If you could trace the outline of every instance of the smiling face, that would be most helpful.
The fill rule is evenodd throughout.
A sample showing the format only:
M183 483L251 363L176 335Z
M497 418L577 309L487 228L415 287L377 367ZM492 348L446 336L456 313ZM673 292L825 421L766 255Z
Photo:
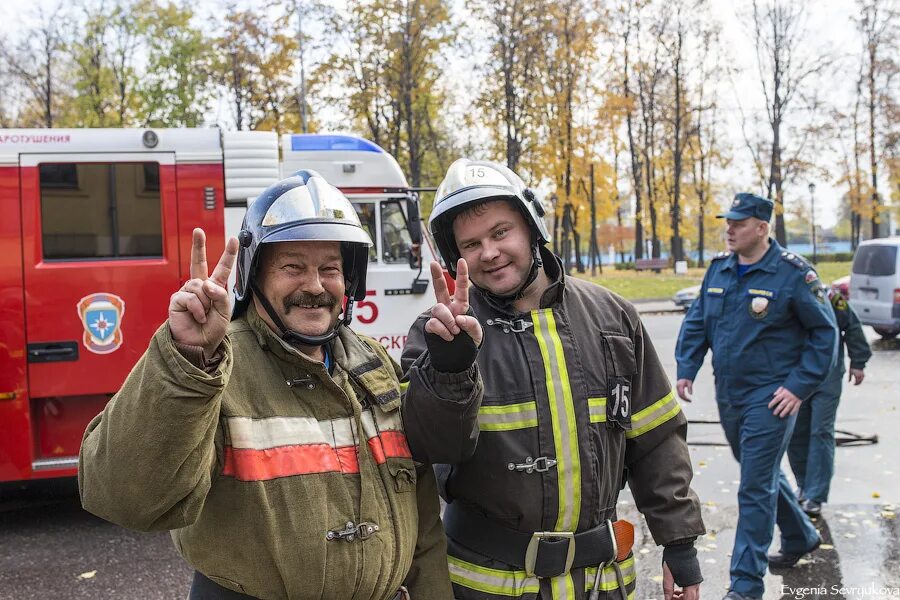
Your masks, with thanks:
M531 232L523 215L507 201L497 200L476 207L457 216L453 223L453 232L461 257L467 261L470 279L479 287L499 296L505 296L515 293L524 283L530 271L532 262L531 241Z
M339 242L294 241L263 245L256 277L257 284L287 328L307 336L313 336L325 334L334 326L341 311L345 288L342 257ZM257 312L273 330L278 331L264 310L257 303Z
M750 256L758 253L759 248L768 240L768 223L754 217L740 220L726 219L726 243L727 249L741 256Z

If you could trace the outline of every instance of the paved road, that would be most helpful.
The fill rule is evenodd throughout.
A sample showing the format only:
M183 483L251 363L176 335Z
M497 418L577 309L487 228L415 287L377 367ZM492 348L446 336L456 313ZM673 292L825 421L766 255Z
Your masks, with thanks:
M900 344L874 341L878 338L871 332L875 353L862 387L847 388L838 415L838 429L880 437L877 445L838 448L833 497L818 525L828 545L792 571L767 576L767 600L804 598L801 588L824 587L823 599L900 598L900 528L893 509L900 504L900 466L894 465L900 455L900 438L892 434L900 429ZM67 480L26 486L0 486L0 599L167 599L185 598L191 571L180 561L166 533L144 534L130 532L92 517L80 509L74 481ZM698 543L705 576L703 598L718 600L726 590L736 514L737 465L724 445L724 438L717 424L694 424L688 433L696 473L694 486L704 503L704 517L710 533ZM626 491L621 499L621 514L638 524L636 548L639 559L639 600L661 600L660 555ZM645 315L645 321L670 376L674 378L674 345L682 315ZM717 420L711 373L706 365L695 382L696 402L683 407L691 420ZM807 590L805 598L817 597Z
M900 429L900 342L881 340L871 329L865 328L874 352L862 386L845 386L835 429L865 436L878 435L878 443L837 448L836 467L830 501L816 525L830 547L813 553L810 560L790 571L767 575L766 599L799 599L804 587L824 587L826 593L806 593L806 597L836 598L900 598L900 525L893 513L900 504L900 464L900 437L893 434ZM737 514L736 497L739 471L718 424L692 423L688 435L695 472L694 487L704 504L704 518L710 534L698 543L705 579L703 597L719 600L728 584L728 570ZM656 549L627 492L621 498L623 512L641 523L640 547L648 559L640 562L643 585L640 598L662 599L659 577L660 552ZM682 314L647 314L642 317L671 380L676 380L674 350ZM682 405L690 421L717 421L710 354L695 383L695 402ZM881 587L890 588L890 593L878 593ZM791 474L785 458L785 473Z

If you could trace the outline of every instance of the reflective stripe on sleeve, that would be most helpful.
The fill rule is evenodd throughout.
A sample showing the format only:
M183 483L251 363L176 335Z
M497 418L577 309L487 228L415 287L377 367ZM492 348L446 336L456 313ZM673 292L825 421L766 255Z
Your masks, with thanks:
M607 421L606 408L607 398L603 397L598 398L589 398L588 401L589 414L591 423L603 423Z
M554 529L558 531L575 531L580 517L581 466L573 399L568 377L568 371L561 340L558 334L552 309L533 310L534 333L539 345L544 365L552 428L557 464L556 468L558 481L558 498L559 506L557 519Z
M538 423L536 402L532 401L522 403L500 406L482 406L479 410L478 423L481 431L505 431L537 427Z
M524 570L509 571L484 567L473 564L452 556L448 556L448 563L451 581L460 586L482 592L501 596L518 597L526 593L537 594L540 590L540 585L537 577L528 577Z
M680 406L672 390L667 395L651 405L633 415L632 420L632 429L626 432L627 439L633 439L659 426L675 417L681 410Z

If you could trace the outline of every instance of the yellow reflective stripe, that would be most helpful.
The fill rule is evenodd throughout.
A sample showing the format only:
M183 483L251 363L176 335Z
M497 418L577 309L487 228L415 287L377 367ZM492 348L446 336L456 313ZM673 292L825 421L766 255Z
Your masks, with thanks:
M408 387L409 387L410 381L400 382L400 390L401 394L406 392Z
M517 597L527 593L536 594L540 592L540 585L537 577L528 577L524 570L510 571L489 568L476 565L452 556L448 556L448 563L451 581L458 585L481 592L504 596Z
M558 494L559 507L557 520L555 526L555 531L574 531L578 524L580 513L580 495L581 475L580 458L572 394L568 379L568 372L561 341L557 331L552 309L532 310L535 334L539 345L544 365L557 464Z
M602 570L599 586L600 591L610 591L618 589L618 583L615 571L612 566L607 566ZM625 585L627 586L636 580L636 576L635 561L633 556L619 563ZM587 567L585 570L585 591L592 590L597 571L597 567ZM628 595L630 599L633 593Z
M478 422L481 431L505 431L535 427L538 425L536 401L498 406L482 406L479 410Z
M574 581L570 574L566 574L558 577L551 578L551 586L552 598L555 600L576 600Z
M538 423L536 418L519 421L512 421L500 423L486 423L479 421L479 427L480 431L508 431L531 428L537 427Z
M666 422L676 416L681 410L680 406L676 399L673 391L670 391L667 395L653 404L633 415L632 420L632 429L626 432L626 438L631 439L643 434Z
M588 401L589 414L591 423L601 423L607 421L606 408L607 398L603 397L598 398L589 398Z

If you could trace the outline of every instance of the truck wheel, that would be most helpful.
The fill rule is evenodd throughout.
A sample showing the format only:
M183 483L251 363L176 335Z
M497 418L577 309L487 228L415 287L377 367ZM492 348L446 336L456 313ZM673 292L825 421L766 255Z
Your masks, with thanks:
M872 329L877 333L884 339L888 340L892 339L896 337L900 331L881 328L876 327Z

